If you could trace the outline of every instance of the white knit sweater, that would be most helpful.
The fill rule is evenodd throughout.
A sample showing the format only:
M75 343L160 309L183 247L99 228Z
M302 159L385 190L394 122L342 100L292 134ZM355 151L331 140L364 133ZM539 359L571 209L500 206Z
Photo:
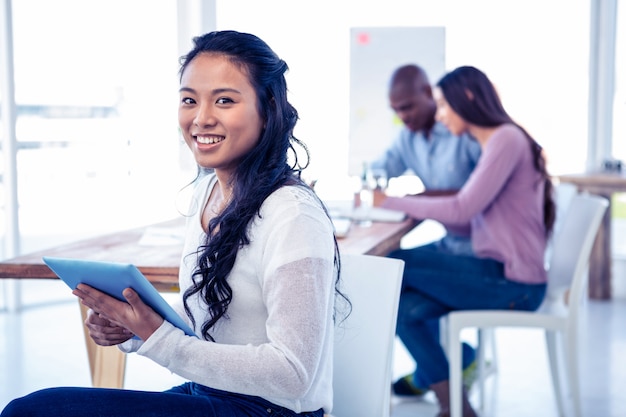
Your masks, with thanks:
M166 322L145 342L132 340L123 344L122 350L146 356L184 378L212 388L262 397L296 412L311 411L323 408L328 413L332 407L332 371L334 287L334 258L333 226L311 191L302 187L286 186L271 194L262 205L261 212L249 229L250 244L241 249L228 279L234 295L225 317L211 331L215 343L187 336L180 330ZM200 221L201 212L215 183L215 177L209 174L197 184L192 205L195 209L188 219L186 237L179 277L181 293L190 286L192 273L197 262L196 249L205 238ZM200 334L200 327L207 317L207 308L197 296L188 299L196 324L196 333ZM181 303L176 308L186 320Z

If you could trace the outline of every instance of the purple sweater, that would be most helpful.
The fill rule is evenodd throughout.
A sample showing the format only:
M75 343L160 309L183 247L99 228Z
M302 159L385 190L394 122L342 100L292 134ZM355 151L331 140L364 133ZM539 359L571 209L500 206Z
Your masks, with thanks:
M472 244L476 257L496 259L504 264L506 277L511 280L528 284L545 283L547 278L544 266L544 254L547 239L543 219L543 201L544 185L541 175L535 170L530 146L522 131L514 125L507 124L498 128L486 144L475 169L462 189L454 196L429 197L423 196L390 197L383 202L384 207L403 211L412 217L419 219L433 219L445 224L456 224L471 223Z

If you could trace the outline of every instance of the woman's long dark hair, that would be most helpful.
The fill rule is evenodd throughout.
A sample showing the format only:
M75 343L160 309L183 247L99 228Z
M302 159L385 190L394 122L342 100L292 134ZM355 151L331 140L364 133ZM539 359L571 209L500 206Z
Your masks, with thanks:
M194 57L204 53L218 54L226 57L246 74L258 97L257 108L265 126L257 144L239 164L231 180L233 192L231 200L221 213L209 221L206 242L198 249L199 261L193 275L193 285L184 292L183 299L186 313L195 325L187 301L190 296L199 293L208 306L210 318L202 324L201 333L206 340L214 340L209 332L218 320L225 315L232 298L232 290L227 280L235 262L239 250L250 242L247 234L248 226L259 213L262 204L271 193L285 185L307 186L300 178L300 172L309 164L309 153L305 145L292 135L298 118L297 110L288 102L286 81L284 75L288 68L287 64L275 54L267 44L254 35L232 31L216 31L194 38L194 48L181 59L180 77ZM340 260L336 238L334 263L337 271L335 285L337 294L347 300L338 289L340 274ZM294 144L301 146L306 154L305 164L300 163ZM289 165L288 158L290 152L295 160Z
M512 119L505 110L494 86L483 72L472 66L461 66L446 74L437 84L451 108L462 118L469 123L483 127L495 127L507 123L513 124L522 130L528 140L532 151L534 167L540 173L545 184L544 191L544 223L547 235L549 235L554 224L556 213L556 209L553 197L553 185L550 176L547 171L543 149L533 138L529 133Z

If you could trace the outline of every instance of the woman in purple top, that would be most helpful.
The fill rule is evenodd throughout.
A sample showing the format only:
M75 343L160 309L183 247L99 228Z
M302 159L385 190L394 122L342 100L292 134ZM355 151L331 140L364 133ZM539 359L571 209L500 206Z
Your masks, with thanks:
M429 377L430 387L439 399L441 417L449 415L448 361L442 347L425 325L426 320L440 317L453 310L492 309L534 310L542 303L546 287L546 272L544 268L544 251L555 217L552 183L546 169L544 155L536 141L507 114L493 85L484 73L473 67L463 66L447 74L438 82L434 93L437 104L437 118L454 134L469 133L481 145L482 153L475 169L457 195L435 197L431 196L410 196L386 199L382 206L406 212L409 216L420 219L433 219L446 224L464 224L470 221L474 256L451 255L433 251L399 250L390 255L406 261L399 312L397 332L423 373ZM476 416L464 393L463 416Z

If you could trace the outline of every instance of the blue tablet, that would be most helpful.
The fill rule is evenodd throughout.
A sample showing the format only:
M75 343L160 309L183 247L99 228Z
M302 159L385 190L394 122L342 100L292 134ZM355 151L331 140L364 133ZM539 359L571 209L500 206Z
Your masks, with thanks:
M42 257L44 263L62 280L72 289L76 288L79 283L84 283L122 301L126 301L122 294L124 288L131 288L137 292L143 301L169 322L182 330L188 335L198 337L195 333L158 292L137 267L132 264L53 257Z

